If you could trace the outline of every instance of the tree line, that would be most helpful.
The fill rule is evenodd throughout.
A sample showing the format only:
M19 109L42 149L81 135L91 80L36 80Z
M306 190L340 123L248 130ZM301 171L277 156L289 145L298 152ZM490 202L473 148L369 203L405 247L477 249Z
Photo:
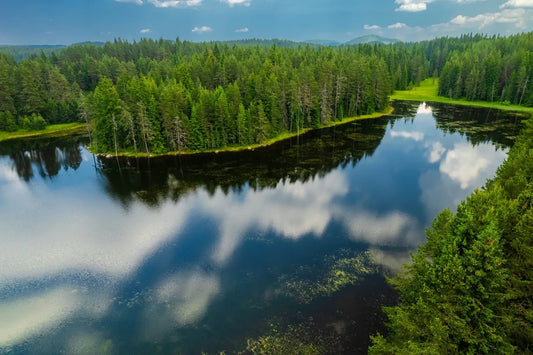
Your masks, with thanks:
M533 119L529 119L515 146L511 150L507 160L498 170L496 177L487 183L483 189L476 191L459 205L455 214L448 209L444 211L433 221L431 229L427 231L428 240L412 258L413 263L392 279L392 283L400 292L400 305L385 308L389 321L389 334L386 338L380 335L373 337L373 344L370 348L370 354L440 354L455 353L478 354L494 354L531 353L533 340Z
M439 90L439 95L455 98L465 98L469 100L480 100L494 102L504 102L528 106L533 106L533 33L529 33L505 38L494 38L478 41L463 49L454 51L444 66L440 75Z
M439 90L445 95L475 97L457 89L459 81L462 88L470 88L475 65L469 61L459 66L466 74L450 79L451 68L462 60L461 56L476 53L482 48L491 55L479 55L486 61L506 68L492 70L488 65L478 79L490 72L498 77L497 82L488 80L483 86L475 84L476 92L487 92L487 88L495 87L491 98L532 105L533 90L529 60L521 60L513 67L505 56L495 63L499 53L518 58L529 58L533 41L531 33L505 38L493 38L469 35L458 38L442 38L430 41L389 45L365 45L334 47L314 47L301 45L297 47L265 46L245 46L228 43L196 43L181 41L143 39L132 43L118 39L100 46L90 44L70 46L57 53L35 55L18 63L8 55L0 53L0 130L39 129L47 124L80 121L90 122L94 150L101 152L123 151L153 153L188 150L199 151L262 143L283 133L297 133L305 128L319 127L344 118L383 110L388 105L388 96L394 89L401 90L414 86L427 77L441 77ZM446 88L452 80L454 90Z

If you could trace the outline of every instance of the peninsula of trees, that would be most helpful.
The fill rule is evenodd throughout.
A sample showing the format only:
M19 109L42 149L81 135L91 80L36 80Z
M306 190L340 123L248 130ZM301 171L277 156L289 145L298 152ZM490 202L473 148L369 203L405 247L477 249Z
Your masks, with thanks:
M513 103L533 107L533 33L507 37L463 36L459 38L442 38L426 42L328 47L239 46L222 43L199 43L147 39L132 43L116 40L99 47L91 44L70 46L59 52L34 56L17 63L11 56L0 53L0 130L40 129L49 124L80 121L89 123L93 141L92 148L96 152L164 153L174 151L200 151L257 144L286 133L298 134L304 128L316 128L342 119L384 110L388 105L388 96L395 90L404 90L429 77L439 77L439 94L450 97Z

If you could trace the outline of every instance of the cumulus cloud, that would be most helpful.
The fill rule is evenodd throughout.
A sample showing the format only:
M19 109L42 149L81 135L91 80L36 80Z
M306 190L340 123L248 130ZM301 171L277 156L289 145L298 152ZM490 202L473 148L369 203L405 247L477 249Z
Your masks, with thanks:
M110 305L108 295L103 296L68 286L60 287L39 292L0 303L0 349L16 345L32 337L41 335L58 326L68 319L76 315L83 315L93 317L98 317L104 314Z
M366 25L366 24L362 27L366 30L373 30L380 29L381 27L377 25Z
M253 228L261 230L271 230L286 238L297 240L305 235L321 235L332 218L332 213L328 207L334 198L345 195L348 191L348 181L342 173L335 171L321 179L316 179L311 182L304 183L300 182L290 183L279 182L275 188L248 192L243 200L238 195L225 196L220 190L211 197L203 209L205 213L214 217L220 222L220 238L213 251L213 260L220 264L225 263L242 242L247 231Z
M250 6L251 0L219 0L222 2L227 4L232 7L236 5Z
M140 32L142 34L150 33L152 31L149 29L141 29Z
M245 33L249 32L249 29L246 27L238 29L236 29L235 32L240 33Z
M476 147L472 147L469 143L457 143L452 150L448 151L440 166L440 172L447 175L454 181L460 184L461 189L471 188L475 186L480 186L484 183L485 177L487 171L495 171L497 167L505 157L506 152L502 151L494 152L494 147L489 144L481 144Z
M495 24L514 24L515 27L520 28L525 28L529 18L529 16L526 12L526 10L517 8L518 9L507 9L500 12L479 14L475 16L468 16L458 15L450 21L451 25L466 27L473 27L478 29L482 29Z
M430 148L429 153L428 161L431 163L435 163L439 161L444 153L446 152L446 149L439 141L428 144L425 145Z
M424 139L424 133L415 131L414 132L402 131L392 131L391 134L392 137L400 137L402 138L411 139L415 141L420 141Z
M403 238L405 246L417 245L423 235L415 219L411 216L398 211L393 211L383 215L361 209L354 212L345 211L339 213L339 217L343 220L345 225L349 231L351 239L358 241L363 241L375 246L382 246L394 244L398 245L399 238Z
M428 105L424 102L418 106L417 110L417 114L432 114L432 107Z
M397 22L399 23L392 24L388 26L387 27L387 28L392 29L398 29L405 28L408 26L404 23Z
M203 0L147 0L148 2L157 7L164 8L178 8L193 7L201 5Z
M433 2L433 0L395 0L395 4L401 5L394 11L416 12L424 11L427 9L427 5L425 4Z
M200 27L194 27L192 30L193 33L197 33L201 34L209 32L211 32L214 30L210 27L206 26L202 26Z
M500 8L533 8L533 0L509 0L500 6Z

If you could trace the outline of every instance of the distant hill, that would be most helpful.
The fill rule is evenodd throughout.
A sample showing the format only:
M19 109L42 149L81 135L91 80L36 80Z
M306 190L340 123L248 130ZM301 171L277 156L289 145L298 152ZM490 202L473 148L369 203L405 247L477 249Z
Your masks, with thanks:
M253 38L251 39L232 40L224 41L216 41L214 42L222 43L230 45L251 46L270 47L275 44L276 46L281 47L296 48L300 46L304 47L307 45L311 45L312 47L316 47L320 45L307 42L298 42L289 40L277 39L261 39Z
M307 43L319 45L324 46L337 46L343 44L339 42L332 40L324 40L316 39L314 40L310 40L304 41Z
M0 52L5 53L13 57L16 62L19 62L33 55L39 55L42 53L49 55L53 52L58 52L67 47L63 45L9 45L1 46L0 44Z
M105 44L105 42L91 41L87 41L83 42L73 43L72 46L79 45L93 45L98 47L99 46L104 46Z
M347 45L368 44L392 44L400 42L402 42L396 39L382 37L377 35L365 35L367 36L363 36L355 38L343 44Z

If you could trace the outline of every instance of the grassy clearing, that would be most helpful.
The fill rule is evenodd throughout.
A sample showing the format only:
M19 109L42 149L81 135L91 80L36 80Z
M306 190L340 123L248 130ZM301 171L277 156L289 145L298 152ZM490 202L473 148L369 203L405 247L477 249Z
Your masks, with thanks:
M65 124L61 124L49 125L43 130L34 131L20 130L13 132L6 132L0 131L0 142L6 140L26 138L32 137L61 137L70 135L78 133L82 133L87 132L87 128L86 124L82 123L67 123Z
M453 99L441 96L438 95L438 79L429 78L419 83L421 85L410 90L402 91L395 91L393 95L389 99L394 100L423 101L430 102L437 102L468 106L492 108L502 110L533 113L533 107L528 107L516 105L507 105L497 102L475 101L468 101L465 99Z
M260 144L256 144L243 146L233 146L210 150L194 151L170 152L162 154L146 154L146 152L122 151L118 153L119 156L134 157L151 157L169 155L187 155L207 153L232 152L247 150L254 150L254 149L271 145L280 141L304 134L313 129L311 128L306 128L297 133L284 132L279 135ZM382 112L378 112L371 114L347 118L345 118L341 121L332 121L328 124L318 129L330 127L344 124L358 120L376 118L393 113L393 107L389 107ZM104 155L115 156L114 152L107 153L97 153L95 154ZM89 151L93 151L89 146Z

